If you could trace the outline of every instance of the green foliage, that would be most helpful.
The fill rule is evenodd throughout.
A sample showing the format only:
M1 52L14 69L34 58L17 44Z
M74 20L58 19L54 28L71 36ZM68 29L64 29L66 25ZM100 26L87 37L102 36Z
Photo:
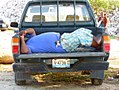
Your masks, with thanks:
M118 6L119 8L119 0L88 0L92 7L95 13L97 13L101 11L108 12L112 10L115 10Z
M65 73L50 73L43 76L42 78L45 80L47 79L48 81L48 79L52 81L59 82L63 82L61 81L68 82L78 82L79 81L80 83L81 80L85 80L89 81L89 75L82 75L82 77L80 73L75 73L67 72Z
M119 69L117 68L113 68L109 67L108 70L105 70L105 79L104 77L105 80L109 78L109 77L113 77L117 75L119 71Z
M82 84L86 82L90 82L90 78L88 74L83 75L79 72L66 72L62 73L52 73L42 74L38 74L32 77L36 78L34 79L38 81L38 82L42 81L47 82L55 82L55 84L60 82L63 83L63 82L66 83L64 82L68 83L72 83L70 82L75 83L76 83L80 84L78 83Z
M112 39L117 39L117 37L112 35L109 37Z

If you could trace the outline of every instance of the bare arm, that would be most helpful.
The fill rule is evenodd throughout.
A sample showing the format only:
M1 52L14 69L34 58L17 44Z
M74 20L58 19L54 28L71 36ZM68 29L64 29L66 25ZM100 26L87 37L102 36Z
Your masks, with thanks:
M23 36L27 34L36 35L36 34L33 28L28 28L28 29L20 31L19 34L21 36Z
M21 37L20 35L21 43L21 53L28 53L29 51L24 39L24 38L23 34Z
M28 28L28 29L20 31L19 33L21 41L21 53L28 53L29 51L29 50L25 42L24 36L27 34L33 35L37 35L36 34L33 28Z

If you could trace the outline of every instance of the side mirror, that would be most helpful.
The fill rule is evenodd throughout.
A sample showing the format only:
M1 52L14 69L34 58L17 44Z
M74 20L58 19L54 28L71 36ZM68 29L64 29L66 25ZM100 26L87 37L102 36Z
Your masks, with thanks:
M17 28L18 27L18 23L16 22L11 22L10 26L13 27Z
M1 24L0 25L0 29L1 31L5 31L8 30L8 25L5 23Z

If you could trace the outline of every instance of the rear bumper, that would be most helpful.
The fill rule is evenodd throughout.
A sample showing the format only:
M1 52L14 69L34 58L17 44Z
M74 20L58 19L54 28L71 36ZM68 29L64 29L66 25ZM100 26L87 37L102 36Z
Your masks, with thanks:
M13 66L13 70L14 72L29 73L40 73L55 72L73 72L83 70L107 70L109 65L109 63L105 61L101 61L93 62L95 61L91 62L92 61L88 62L78 62L71 67L73 68L61 69L53 69L48 67L50 66L47 66L44 62L38 63L14 63Z
M13 65L13 70L14 72L29 73L39 73L56 72L73 72L83 70L107 70L109 65L110 64L106 61L103 61L103 57L107 56L105 52L78 52L76 53L45 53L29 54L23 54L17 55L17 54L15 55L14 53L14 57L15 63ZM47 65L46 63L42 62L42 59L48 59L51 58L49 59L54 58L79 58L77 59L82 58L84 59L84 60L81 60L71 65L71 68L59 69L53 69L51 65ZM86 58L86 59L85 61L85 59L84 58ZM88 59L89 59L91 60L87 60Z

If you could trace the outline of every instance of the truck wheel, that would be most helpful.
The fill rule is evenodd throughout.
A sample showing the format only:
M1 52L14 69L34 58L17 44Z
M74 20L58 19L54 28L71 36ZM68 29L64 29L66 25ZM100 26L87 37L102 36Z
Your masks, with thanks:
M15 73L15 83L18 85L26 85L26 80L18 80L18 79Z
M91 78L91 83L94 85L102 85L103 81L103 79L101 79Z
M15 83L18 85L26 85L26 80L15 80Z

